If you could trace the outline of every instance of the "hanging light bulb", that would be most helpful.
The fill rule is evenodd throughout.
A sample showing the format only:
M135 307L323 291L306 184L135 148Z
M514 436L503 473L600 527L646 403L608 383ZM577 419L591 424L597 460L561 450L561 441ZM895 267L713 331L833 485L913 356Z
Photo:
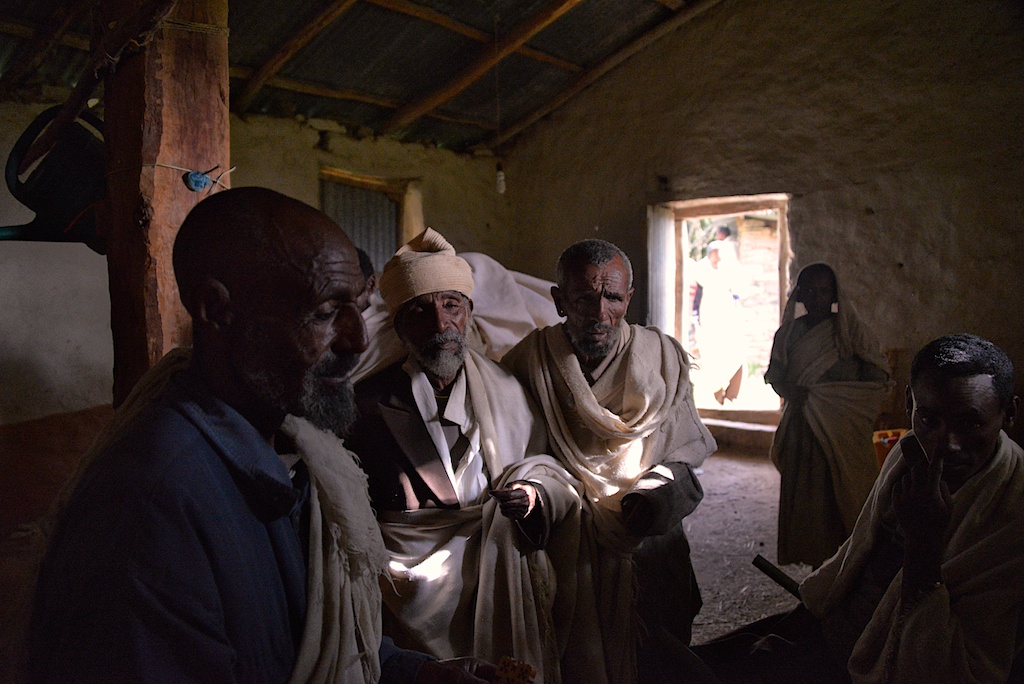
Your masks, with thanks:
M496 179L495 177L496 185L496 190L498 194L504 194L506 190L506 180L501 162L497 163Z

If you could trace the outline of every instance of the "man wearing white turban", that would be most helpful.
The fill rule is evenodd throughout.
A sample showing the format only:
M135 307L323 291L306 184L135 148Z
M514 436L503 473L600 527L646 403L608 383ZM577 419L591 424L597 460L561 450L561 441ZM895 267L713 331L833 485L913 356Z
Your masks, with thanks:
M545 429L519 382L497 364L467 347L466 330L472 315L473 280L471 267L436 230L428 229L401 248L382 270L379 289L407 356L355 385L360 416L347 443L361 460L389 554L390 584L383 584L386 629L399 644L443 658L471 654L493 661L509 655L538 669L537 681L560 682L559 662L566 640L558 626L569 621L572 612L571 589L578 544L580 500L576 483L554 459L546 455ZM554 578L559 567L565 567L567 577Z

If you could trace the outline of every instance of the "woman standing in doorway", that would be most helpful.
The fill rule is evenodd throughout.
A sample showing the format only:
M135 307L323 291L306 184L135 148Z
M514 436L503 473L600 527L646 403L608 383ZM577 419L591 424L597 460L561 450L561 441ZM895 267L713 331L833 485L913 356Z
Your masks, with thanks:
M842 297L834 271L827 264L815 263L801 270L774 339L770 364L764 378L784 400L780 422L771 449L771 458L781 474L778 543L779 564L802 562L817 567L834 553L849 534L878 472L872 441L873 424L892 385L880 347L862 325L851 304Z

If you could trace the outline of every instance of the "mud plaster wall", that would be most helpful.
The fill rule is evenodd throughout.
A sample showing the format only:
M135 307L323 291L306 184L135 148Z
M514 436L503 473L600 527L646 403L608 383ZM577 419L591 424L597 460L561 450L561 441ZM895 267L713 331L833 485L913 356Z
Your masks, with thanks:
M1009 351L1018 369L1018 392L1024 375L1023 314L1024 291L1024 4L1010 1L916 0L825 3L724 1L619 67L517 140L505 163L518 249L510 265L549 278L559 251L578 239L595 235L621 244L637 261L637 292L631 317L641 322L646 314L646 207L651 201L778 192L792 193L789 219L794 259L791 272L812 261L830 261L868 324L877 331L886 349L896 351L897 380L905 383L910 354L931 338L952 331L969 331L991 338Z
M66 244L0 241L0 387L0 425L14 424L52 414L70 412L110 402L113 360L109 320L106 260L80 244ZM321 166L332 166L348 171L386 177L419 178L422 186L425 221L445 234L460 251L484 251L498 256L511 250L509 234L497 227L508 220L506 200L494 191L494 159L464 157L450 152L386 140L355 140L343 135L328 122L308 122L254 117L246 121L232 117L232 164L238 167L231 175L233 186L264 185L316 206L320 205L318 173ZM5 155L34 116L45 107L0 102L0 150ZM29 222L34 214L10 196L5 185L0 190L0 226ZM327 130L327 150L317 148L323 130Z
M82 244L0 241L0 414L0 424L20 422L50 413L65 412L111 402L113 356L109 320L106 260ZM0 159L4 160L19 135L45 106L30 106L0 103ZM31 221L35 214L10 195L5 184L0 184L0 225L18 225Z
M232 174L232 185L266 185L315 206L320 206L318 172L324 166L378 177L419 179L422 189L425 224L439 231L460 251L481 251L495 256L509 253L513 241L504 228L507 223L507 199L495 191L495 159L455 154L447 150L399 143L389 138L357 140L341 133L336 125L323 121L301 122L254 116L245 121L232 117L232 164L238 167ZM326 132L327 150L321 149L321 130Z

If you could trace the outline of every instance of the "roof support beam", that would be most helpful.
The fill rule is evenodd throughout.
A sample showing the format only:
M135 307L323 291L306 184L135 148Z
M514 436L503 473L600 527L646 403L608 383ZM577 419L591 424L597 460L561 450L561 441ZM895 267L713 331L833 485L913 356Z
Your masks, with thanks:
M369 3L396 12L405 14L443 27L451 31L480 42L491 43L495 36L455 20L433 9L405 0L364 0ZM582 71L582 67L578 65L529 47L523 44L514 52L538 61L550 64L566 71L577 73Z
M370 93L348 89L338 89L311 82L275 76L267 80L265 86L285 91L336 100L360 102L377 106L388 109L396 110L402 105L399 101L381 97ZM475 126L484 130L496 130L496 125L492 122L464 117L451 116L438 112L429 112L426 116L449 122ZM245 79L250 77L254 70L244 67L230 67L230 74L231 78Z
M538 13L518 26L494 44L493 50L489 50L476 61L470 65L449 84L429 95L404 107L385 123L381 133L389 133L403 128L422 116L455 97L471 85L502 60L583 0L552 0Z
M205 171L217 166L222 172L230 168L228 89L228 0L177 0L173 11L150 43L121 61L106 81L104 130L108 153L107 198L97 206L98 228L106 236L114 363L114 405L120 404L143 373L173 347L191 344L190 320L179 301L171 260L173 242L183 218L207 193L190 191L181 180L182 172L163 166L173 166ZM101 0L103 25L133 15L138 0Z
M496 148L560 107L590 85L643 49L719 4L723 0L699 0L683 9L622 49L579 76L571 86L545 105L485 142L481 147Z
M235 112L244 113L252 103L257 93L270 78L276 75L291 58L353 6L357 0L333 0L322 12L293 36L265 63L261 66L245 84L235 103Z
M58 6L45 29L41 29L34 35L28 48L21 58L0 77L0 87L7 89L16 88L24 84L28 77L38 70L54 47L64 36L79 18L97 2L97 0L73 0Z

